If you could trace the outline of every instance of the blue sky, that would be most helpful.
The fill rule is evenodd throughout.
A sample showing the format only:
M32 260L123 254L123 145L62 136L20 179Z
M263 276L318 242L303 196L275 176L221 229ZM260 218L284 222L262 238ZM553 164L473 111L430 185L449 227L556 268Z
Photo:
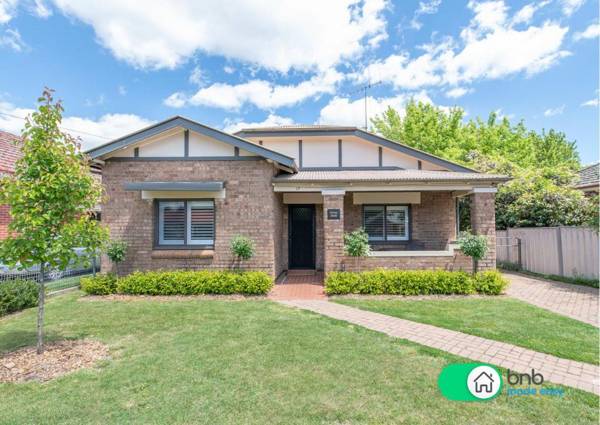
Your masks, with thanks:
M445 107L457 105L465 109L468 118L485 117L493 110L515 122L523 119L528 127L538 130L552 128L565 132L570 140L576 140L584 164L598 161L598 124L599 32L597 0L483 1L432 0L392 2L384 0L280 1L272 0L231 2L180 0L173 2L118 0L0 0L0 129L18 132L44 86L53 87L66 106L64 128L81 137L88 148L174 115L183 115L214 127L231 131L247 126L304 123L363 125L364 117L361 87L370 81L379 83L369 91L369 115L380 112L390 105L400 110L410 97Z

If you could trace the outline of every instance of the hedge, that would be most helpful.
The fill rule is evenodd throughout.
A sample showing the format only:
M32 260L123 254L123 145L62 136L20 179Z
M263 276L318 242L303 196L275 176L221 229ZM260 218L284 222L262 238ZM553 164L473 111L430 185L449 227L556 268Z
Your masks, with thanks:
M325 291L328 295L361 294L381 295L385 294L394 295L468 294L478 293L492 295L500 294L507 285L507 281L496 271L487 271L474 275L459 271L400 270L387 270L368 271L360 273L348 272L333 272L328 275L325 282Z
M1 316L27 308L36 306L38 303L38 285L35 281L19 280L0 282L0 316Z
M89 277L81 278L80 285L82 290L89 294L96 295L105 295L112 294L116 292L116 276L113 274L98 274L93 277Z
M254 271L244 272L212 271L151 271L141 272L137 271L116 281L106 275L99 275L94 278L87 278L81 285L82 289L89 294L105 295L112 293L139 295L170 295L229 294L262 295L268 293L274 283L267 273Z

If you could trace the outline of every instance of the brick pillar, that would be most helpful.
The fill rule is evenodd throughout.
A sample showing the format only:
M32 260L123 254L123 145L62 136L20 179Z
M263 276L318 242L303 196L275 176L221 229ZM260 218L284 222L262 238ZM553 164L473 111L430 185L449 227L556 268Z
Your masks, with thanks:
M488 239L488 250L486 255L479 263L479 269L482 271L496 268L496 242L495 219L495 193L482 192L477 192L470 195L471 201L471 226L474 234L485 235Z
M323 190L323 213L324 245L324 270L326 274L332 271L339 271L343 260L344 252L344 243L343 239L344 231L344 196L345 192L342 190ZM339 219L329 218L328 210L339 210Z

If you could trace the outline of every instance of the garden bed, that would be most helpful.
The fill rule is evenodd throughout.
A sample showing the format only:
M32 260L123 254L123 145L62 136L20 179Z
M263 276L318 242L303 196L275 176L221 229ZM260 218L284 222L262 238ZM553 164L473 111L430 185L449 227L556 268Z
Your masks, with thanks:
M38 355L35 347L28 347L3 355L0 359L0 382L10 382L47 381L64 375L79 369L91 367L100 360L108 358L108 347L98 341L86 340L65 340L46 344L43 354Z

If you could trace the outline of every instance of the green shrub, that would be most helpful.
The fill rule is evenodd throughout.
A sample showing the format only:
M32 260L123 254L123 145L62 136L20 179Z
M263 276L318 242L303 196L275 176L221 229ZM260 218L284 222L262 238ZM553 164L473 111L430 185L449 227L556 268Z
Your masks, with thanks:
M507 285L508 285L508 281L501 275L501 273L495 270L486 271L478 273L475 277L475 288L478 293L490 295L497 295L503 292Z
M19 280L12 281L0 282L0 316L1 316L27 308L36 306L38 303L38 285L35 281Z
M477 293L494 295L501 293L507 283L497 271L489 271L473 275L461 271L397 270L385 270L384 269L359 273L349 272L334 272L329 274L325 282L325 292L330 295L357 294L366 294L379 295L383 294L396 295L470 294Z
M93 295L107 295L112 294L116 292L116 276L113 274L98 274L94 277L87 277L81 278L80 283L81 289L88 294Z
M118 293L142 295L184 295L217 294L226 295L231 294L260 295L268 293L273 284L271 277L265 273L253 271L236 273L224 271L158 271L136 272L118 280L116 289Z
M473 263L473 272L476 273L478 272L478 262L485 257L488 249L487 242L487 237L484 235L475 235L468 232L463 232L458 240L459 247L466 256L472 257Z
M230 249L234 257L236 257L240 260L249 260L254 254L255 249L253 241L249 238L245 236L240 235L236 235L231 239L230 244Z

